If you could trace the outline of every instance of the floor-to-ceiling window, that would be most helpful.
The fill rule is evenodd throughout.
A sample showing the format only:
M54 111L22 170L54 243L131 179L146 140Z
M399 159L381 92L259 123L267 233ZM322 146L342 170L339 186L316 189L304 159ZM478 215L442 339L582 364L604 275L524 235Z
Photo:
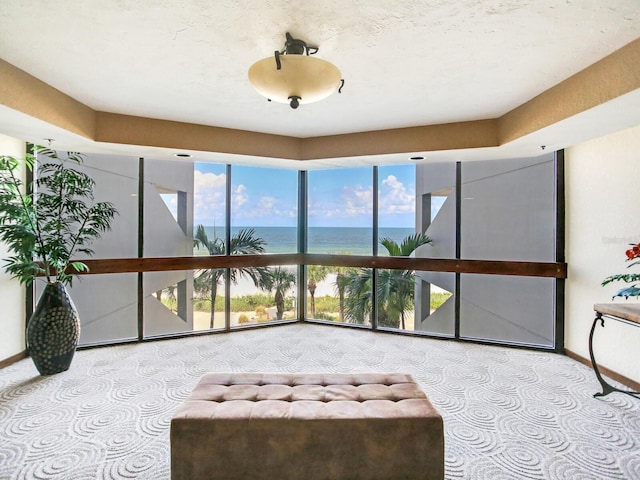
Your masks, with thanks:
M68 289L79 313L81 324L80 345L97 344L134 339L138 338L138 273L115 273L108 275L88 275L75 279L72 287ZM104 233L99 241L90 246L95 252L92 258L101 259L137 257L139 167L137 158L100 155L84 155L84 164L74 167L86 173L95 180L96 184L94 189L95 201L108 201L114 203L119 215L114 219L111 230ZM44 282L40 279L35 282L35 298L39 298ZM80 260L88 257L80 254L76 258Z
M417 230L428 235L432 242L421 250L418 255L437 259L450 258L460 258L457 250L458 240L457 217L457 189L456 185L457 165L452 162L433 163L433 162L417 165L416 176L416 212ZM440 335L450 337L455 335L456 321L456 274L450 272L430 271L416 272L416 292L414 330L432 335Z
M222 164L197 162L193 164L194 177L193 190L194 199L193 206L193 255L225 255L226 251L227 205L227 166ZM194 271L193 304L194 330L221 329L225 328L225 295L227 278L224 269L202 269Z
M90 155L85 166L97 181L97 200L115 200L120 214L111 231L96 245L97 258L221 256L231 257L223 267L152 271L85 276L74 287L81 314L83 326L82 345L212 330L224 330L299 318L434 335L548 347L554 347L557 290L554 278L460 273L434 270L362 267L370 256L502 261L553 262L557 246L557 163L553 155L538 158L465 164L437 163L301 171L227 165L183 160L174 161ZM285 254L261 266L249 257L243 267L233 267L234 257L246 255Z
M347 255L373 255L375 242L373 210L374 188L372 167L323 170L312 170L308 172L307 198L308 224L308 253ZM307 267L307 303L306 318L314 319L370 325L372 312L371 303L356 304L354 295L349 296L347 292L351 288L357 275L371 275L371 269L365 272L358 268L330 265L312 265Z
M250 253L295 253L298 249L297 213L298 199L298 176L296 171L252 167L234 166L231 170L231 254L236 255ZM230 270L230 301L231 323L233 327L297 318L297 267L290 264L266 267L250 267Z
M140 206L142 230L139 240L142 257L166 257L191 255L193 250L194 172L191 162L146 159L141 160L142 196ZM143 277L143 305L142 320L144 337L150 337L194 331L193 299L194 274L190 269L158 272L144 272Z
M543 262L552 262L556 259L557 218L556 199L557 187L555 182L557 165L555 155L551 153L540 157L484 162L469 162L462 165L460 178L461 194L460 227L461 231L460 250L462 258ZM555 339L555 294L556 282L554 278L518 277L494 275L460 274L460 337L552 347Z
M422 202L421 226L434 237L433 256L494 262L554 262L563 256L558 238L563 218L559 206L563 185L558 181L563 167L562 152L553 152L539 157L457 163L425 163L418 168L419 183L418 202ZM450 335L460 338L552 348L558 348L557 317L560 286L554 277L524 276L466 273L421 272L422 305L418 304L421 331ZM424 301L427 293L437 286L455 294L445 304L441 314L430 312ZM445 198L439 213L434 217L427 214L437 196Z
M416 229L416 210L415 165L394 165L377 168L377 177L378 182L377 195L378 255L397 256L414 256L419 252L424 252L424 256L429 256L430 242L426 233ZM376 271L377 327L414 331L415 327L416 274L413 270L383 269Z

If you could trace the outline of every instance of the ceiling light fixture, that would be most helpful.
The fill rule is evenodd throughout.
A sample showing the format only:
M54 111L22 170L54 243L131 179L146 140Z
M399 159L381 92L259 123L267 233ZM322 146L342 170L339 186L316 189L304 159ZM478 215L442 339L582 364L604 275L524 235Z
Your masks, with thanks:
M340 94L344 83L339 69L329 62L312 56L318 52L319 48L308 46L304 41L293 38L287 31L285 44L283 50L274 52L274 57L265 58L253 64L248 71L249 80L258 93L266 97L269 101L273 100L282 103L288 103L295 110L301 104L306 104L318 101L327 97L337 90Z

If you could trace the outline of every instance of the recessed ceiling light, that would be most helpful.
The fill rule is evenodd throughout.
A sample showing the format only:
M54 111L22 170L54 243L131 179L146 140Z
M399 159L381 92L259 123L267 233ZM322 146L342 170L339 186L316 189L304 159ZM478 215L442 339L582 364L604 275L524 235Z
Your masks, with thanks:
M191 158L192 156L191 154L185 153L175 153L174 155L175 157L184 158Z
M409 158L411 159L409 160L418 161L423 160L426 158L423 156L413 156Z

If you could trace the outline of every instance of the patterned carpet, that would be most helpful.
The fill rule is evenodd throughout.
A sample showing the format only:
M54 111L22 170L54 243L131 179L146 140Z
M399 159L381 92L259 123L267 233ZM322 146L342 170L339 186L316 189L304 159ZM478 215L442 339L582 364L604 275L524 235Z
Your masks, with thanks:
M566 357L552 354L304 324L295 324L281 327L79 351L69 371L52 377L39 377L29 358L0 371L0 479L143 479L166 480L170 479L169 424L173 413L204 372L411 372L445 419L446 479L640 479L640 400L616 393L597 400L591 396L600 389L592 370Z

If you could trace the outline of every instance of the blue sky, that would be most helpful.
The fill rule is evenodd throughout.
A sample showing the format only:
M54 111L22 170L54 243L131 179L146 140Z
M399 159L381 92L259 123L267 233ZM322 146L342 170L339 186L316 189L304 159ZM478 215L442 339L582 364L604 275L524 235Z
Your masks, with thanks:
M232 167L232 226L297 226L297 170L288 170L236 166ZM372 167L347 169L309 170L309 226L329 226L370 227L372 223L372 202L373 198ZM379 167L379 226L384 227L413 227L415 222L415 165ZM194 167L194 224L215 225L224 226L225 177L226 166L220 164L196 163Z

